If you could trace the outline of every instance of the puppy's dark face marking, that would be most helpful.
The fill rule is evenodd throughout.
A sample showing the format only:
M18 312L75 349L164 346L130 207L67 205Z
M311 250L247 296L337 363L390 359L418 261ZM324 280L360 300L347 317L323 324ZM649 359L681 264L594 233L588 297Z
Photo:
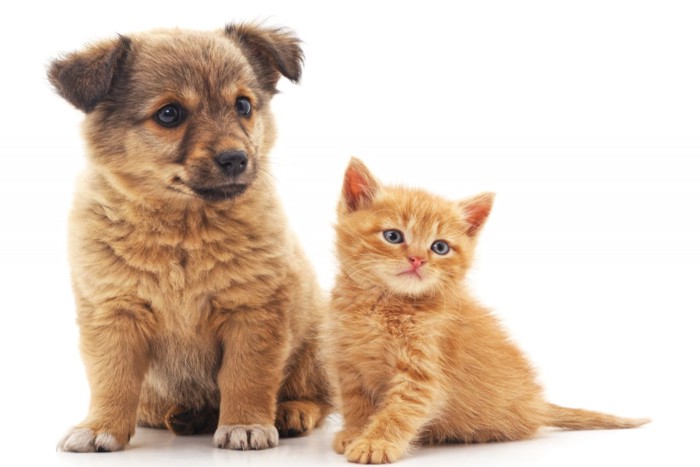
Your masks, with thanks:
M246 191L266 169L266 158L275 134L269 103L281 74L295 81L299 78L302 56L296 38L287 32L243 25L227 27L224 32L158 31L104 42L54 62L49 73L50 79L61 95L88 114L85 129L92 160L111 173L122 189L135 191L139 196L194 198L215 202L231 199ZM92 71L86 74L86 62Z
M225 37L209 38L202 43L189 37L177 38L168 35L161 38L150 37L150 41L134 54L133 68L120 101L129 103L126 107L120 104L113 107L106 102L106 110L114 113L108 117L134 122L133 131L138 135L139 153L156 154L158 162L173 166L167 186L168 190L191 196L195 195L210 201L220 201L240 195L254 182L263 164L272 123L268 108L270 95L261 88L254 73L239 49ZM246 154L244 170L227 170L220 156L231 151ZM122 91L117 83L115 87L115 95ZM250 108L244 108L243 102L250 103Z

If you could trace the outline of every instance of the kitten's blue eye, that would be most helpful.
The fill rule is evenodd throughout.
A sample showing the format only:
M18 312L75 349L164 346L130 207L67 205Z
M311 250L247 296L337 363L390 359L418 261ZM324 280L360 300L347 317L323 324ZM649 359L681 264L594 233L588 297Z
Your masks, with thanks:
M447 254L450 250L450 246L447 242L440 240L436 240L431 246L431 250L437 254L439 255L443 255Z
M399 230L391 229L392 230L387 230L382 233L386 241L393 244L401 244L404 240L403 234Z

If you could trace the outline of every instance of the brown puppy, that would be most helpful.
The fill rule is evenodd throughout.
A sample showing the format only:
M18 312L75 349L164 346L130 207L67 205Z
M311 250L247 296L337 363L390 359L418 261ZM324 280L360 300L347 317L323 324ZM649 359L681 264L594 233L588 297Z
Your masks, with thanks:
M312 270L286 224L268 172L268 154L276 134L269 106L281 74L295 82L301 76L302 54L298 39L287 31L246 24L230 25L218 32L157 31L103 41L54 61L48 75L59 94L87 114L83 127L89 153L87 171L77 191L70 223L70 254L82 353L92 391L88 416L59 443L59 450L84 452L119 450L128 442L136 426L167 427L179 434L214 431L214 445L228 449L262 449L278 445L278 436L305 434L322 420L332 405L329 386L318 356L317 329L324 305Z

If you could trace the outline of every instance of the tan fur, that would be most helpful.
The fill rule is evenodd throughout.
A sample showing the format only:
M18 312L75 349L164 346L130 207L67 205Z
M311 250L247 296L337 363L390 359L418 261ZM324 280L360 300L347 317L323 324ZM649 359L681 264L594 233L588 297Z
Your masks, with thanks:
M333 292L328 342L340 389L344 427L335 437L334 449L356 463L388 463L403 457L412 444L426 443L507 441L528 438L544 425L573 429L637 427L648 420L624 419L598 413L558 407L545 402L533 370L521 351L512 343L492 314L469 295L462 283L472 258L476 239L490 211L494 195L487 193L455 203L416 189L382 186L359 160L353 159L348 167L338 212L337 247L340 269ZM421 276L401 274L418 255L428 261L417 270ZM382 235L388 229L399 229L406 239L400 244L389 243ZM441 256L430 250L433 241L444 240L452 247L449 253Z
M288 228L268 172L268 154L276 134L268 105L281 75L298 81L302 57L297 40L290 32L251 25L229 25L224 31L200 32L179 30L157 31L104 41L55 61L48 75L59 93L87 114L84 125L89 157L87 169L77 190L70 222L70 257L82 351L91 390L89 414L58 446L62 450L91 451L120 449L130 440L136 426L167 427L180 434L212 431L218 426L214 441L220 448L255 449L275 446L278 433L288 436L306 433L320 422L331 407L329 387L318 353L318 326L326 307L312 270ZM249 158L247 171L233 179L222 172L213 158L227 150L244 150ZM187 110L184 122L173 129L156 123L155 113L172 102ZM241 95L249 98L254 111L248 119L236 113L235 100Z

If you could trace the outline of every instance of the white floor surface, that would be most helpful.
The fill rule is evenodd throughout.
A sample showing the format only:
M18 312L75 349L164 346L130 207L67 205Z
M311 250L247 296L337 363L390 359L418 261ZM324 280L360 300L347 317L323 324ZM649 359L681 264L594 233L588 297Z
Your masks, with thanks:
M637 430L592 431L576 432L542 431L534 439L518 442L475 445L457 445L417 448L397 464L403 466L539 466L636 466L645 465L668 466L700 466L698 453L691 451L690 433L674 433L667 420L658 420ZM225 466L314 466L349 465L343 456L335 454L331 447L333 435L340 425L340 418L334 415L330 417L326 424L307 437L281 440L280 447L264 451L226 451L212 447L210 435L177 437L164 430L138 429L130 445L124 451L112 453L81 454L53 452L50 445L58 439L37 438L23 450L27 455L6 465L59 466L193 466L205 465L210 467Z

